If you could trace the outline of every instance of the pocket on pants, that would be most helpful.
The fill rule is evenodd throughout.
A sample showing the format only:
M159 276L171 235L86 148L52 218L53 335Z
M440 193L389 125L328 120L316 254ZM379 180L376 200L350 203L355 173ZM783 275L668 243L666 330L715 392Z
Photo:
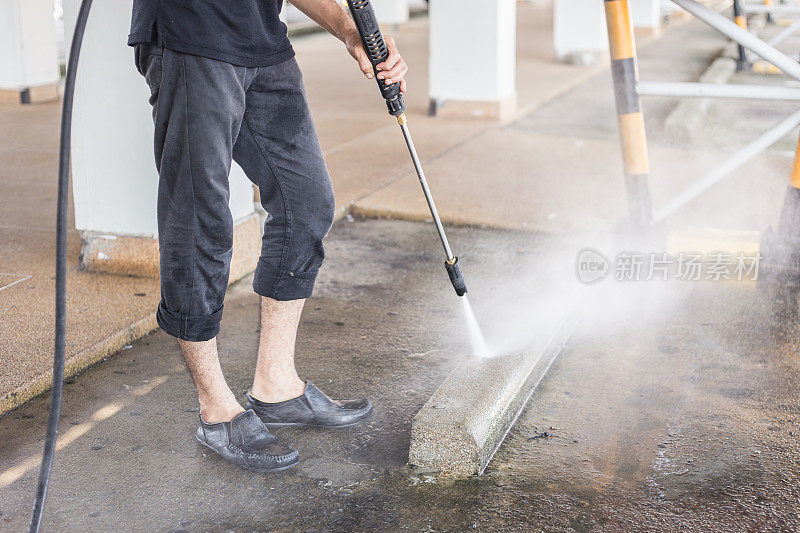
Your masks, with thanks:
M140 74L144 76L152 95L156 93L160 87L162 75L162 68L163 48L157 44L147 43L135 45L134 49L135 61L136 67Z

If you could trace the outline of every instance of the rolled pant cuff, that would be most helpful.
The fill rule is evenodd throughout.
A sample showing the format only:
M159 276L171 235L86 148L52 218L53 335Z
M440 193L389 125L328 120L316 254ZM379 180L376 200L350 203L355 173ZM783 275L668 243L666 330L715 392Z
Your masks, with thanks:
M158 307L156 318L159 326L167 333L182 340L194 342L206 341L216 337L219 332L223 310L222 308L210 315L204 316L192 316L171 311L166 308L162 301Z
M304 299L310 297L312 294L318 270L300 273L287 270L275 269L265 266L259 261L254 275L253 286L254 291L259 295L281 301Z

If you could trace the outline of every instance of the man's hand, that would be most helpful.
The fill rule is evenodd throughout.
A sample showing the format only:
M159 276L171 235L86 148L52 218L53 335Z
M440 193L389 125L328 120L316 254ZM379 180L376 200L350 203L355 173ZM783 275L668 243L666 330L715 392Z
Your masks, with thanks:
M344 42L350 54L357 61L362 72L371 80L374 76L373 69L354 23L343 7L334 0L292 0L292 4L332 34ZM408 69L406 63L399 54L395 42L391 37L385 36L385 41L389 54L386 60L377 66L378 78L384 80L386 84L400 83L401 92L406 92L406 82L404 77Z
M378 74L378 78L384 80L387 85L400 82L400 91L406 93L406 80L403 78L408 70L407 64L400 54L393 38L389 36L384 36L384 38L389 54L385 61L377 65ZM357 30L354 28L347 32L344 41L348 51L354 59L358 62L360 70L364 73L367 78L372 79L374 76L372 65L364 48Z

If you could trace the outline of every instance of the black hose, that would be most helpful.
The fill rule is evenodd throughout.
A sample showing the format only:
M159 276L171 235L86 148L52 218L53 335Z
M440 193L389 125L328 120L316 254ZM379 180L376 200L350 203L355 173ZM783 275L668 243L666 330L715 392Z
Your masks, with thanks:
M56 443L62 398L65 358L66 310L66 269L67 221L72 108L79 55L92 0L82 0L78 14L68 60L62 110L58 178L56 237L55 329L55 340L53 374L53 380L46 437L38 478L37 489L28 532L39 532Z

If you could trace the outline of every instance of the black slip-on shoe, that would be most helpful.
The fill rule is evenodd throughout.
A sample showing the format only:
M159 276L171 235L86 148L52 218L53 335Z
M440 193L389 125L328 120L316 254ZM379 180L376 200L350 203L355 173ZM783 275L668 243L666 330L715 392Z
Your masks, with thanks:
M254 411L266 426L273 427L302 426L331 428L351 426L363 423L370 418L372 411L372 405L368 399L348 400L332 400L310 382L306 382L304 394L296 398L276 403L268 403L260 401L248 393L246 408Z
M268 473L287 469L297 464L299 460L298 452L273 436L252 410L246 410L231 421L209 424L200 419L201 424L197 431L196 437L199 442L236 466L261 473Z

